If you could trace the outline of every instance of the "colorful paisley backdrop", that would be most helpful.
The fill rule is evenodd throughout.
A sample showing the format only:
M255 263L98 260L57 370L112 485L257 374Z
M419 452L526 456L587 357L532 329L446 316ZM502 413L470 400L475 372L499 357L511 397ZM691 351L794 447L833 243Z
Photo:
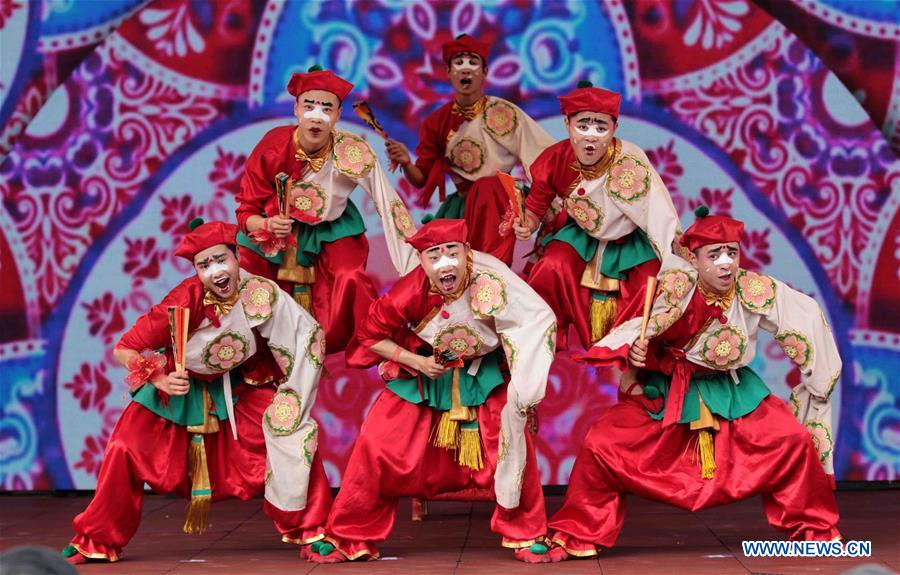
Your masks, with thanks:
M898 260L900 256L900 28L896 1L726 0L414 1L190 0L0 0L0 198L0 374L0 490L93 488L106 439L127 399L123 372L109 352L120 333L191 270L170 255L192 215L233 220L235 195L246 156L267 128L290 121L291 104L283 89L290 74L318 62L356 83L355 97L369 100L388 133L414 147L417 127L449 94L439 52L440 43L465 31L493 41L488 91L519 104L558 138L564 135L555 97L584 78L625 94L620 133L644 147L664 178L686 224L699 202L747 220L746 265L786 280L824 304L846 366L836 395L836 467L839 480L886 480L900 475L900 425ZM539 457L544 484L565 484L581 440L593 420L616 399L614 373L581 367L564 354L557 360L540 414ZM346 369L339 357L330 357L315 412L322 429L323 456L332 483L337 484L361 422L381 384L374 374ZM799 379L769 336L753 364L782 398ZM369 268L383 290L393 279L373 206L357 191L372 237ZM383 155L378 139L347 108L343 127L365 135ZM406 182L397 183L403 196L413 195Z

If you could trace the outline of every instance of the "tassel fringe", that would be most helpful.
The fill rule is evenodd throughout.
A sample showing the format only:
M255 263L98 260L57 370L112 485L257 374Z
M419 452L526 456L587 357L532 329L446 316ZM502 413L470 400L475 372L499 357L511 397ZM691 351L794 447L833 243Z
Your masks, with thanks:
M460 435L460 447L458 455L458 461L459 465L467 467L475 471L481 470L483 466L480 432L477 428L475 429L463 429Z
M613 325L617 314L617 304L616 297L608 293L601 293L595 292L591 300L590 314L591 336L592 343L595 343L601 339L609 332Z
M459 430L459 422L451 419L449 411L444 411L442 415L441 419L437 428L433 444L438 447L455 450L459 448L460 443Z
M293 298L297 304L301 306L306 311L312 314L312 293L310 287L312 286L307 286L307 289L304 291L295 291L293 294Z
M703 479L713 479L716 468L714 452L714 448L713 433L705 429L699 431L699 446L701 465L701 474Z
M450 412L444 411L434 433L432 444L438 447L457 452L457 461L459 465L477 471L484 468L480 432L478 428L461 429L458 421L451 418Z
M208 516L211 502L211 488L203 435L195 434L192 438L188 454L188 472L192 482L191 497L183 529L184 533L194 533L199 534L209 528Z

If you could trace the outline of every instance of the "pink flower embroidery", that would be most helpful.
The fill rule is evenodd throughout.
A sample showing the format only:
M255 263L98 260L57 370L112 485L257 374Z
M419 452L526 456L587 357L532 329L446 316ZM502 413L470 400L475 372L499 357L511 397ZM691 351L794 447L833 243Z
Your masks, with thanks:
M814 420L806 423L807 430L811 433L812 439L820 458L820 462L824 464L831 455L833 447L833 439L830 427L827 423L818 420Z
M738 363L742 357L746 346L746 337L734 327L725 326L707 337L702 348L701 357L708 365L716 369L729 369Z
M306 354L311 363L318 369L323 366L326 349L325 331L317 324L311 333L308 340Z
M273 398L271 403L267 408L264 417L266 423L273 434L278 435L288 435L294 432L300 426L301 412L301 401L299 396L293 389L284 389L278 391Z
M624 156L615 162L610 169L606 185L607 190L613 197L629 203L635 201L648 193L650 186L650 172L646 165L638 159L628 156Z
M501 334L500 337L501 343L506 356L508 365L511 370L514 369L518 359L519 351L514 342L506 334Z
M290 215L294 218L302 222L309 224L314 224L320 222L326 210L327 196L324 190L316 184L299 182L294 184L290 191Z
M660 290L666 302L671 306L676 306L688 293L693 286L694 281L692 277L685 272L676 270L671 270L664 273L660 282Z
M285 347L274 344L270 344L270 348L279 367L286 378L291 376L294 362L294 358L290 351Z
M310 431L305 437L303 441L303 450L304 460L307 466L311 467L318 447L318 428L315 424Z
M361 177L370 171L374 165L376 160L374 154L368 144L360 138L350 134L342 133L336 139L333 151L333 158L336 169L352 177Z
M809 365L812 358L812 347L808 339L802 333L795 331L789 331L776 336L775 339L786 355L797 365L803 370Z
M552 358L555 356L556 346L556 340L558 327L556 323L553 324L547 328L543 337L545 350L546 349Z
M736 291L746 307L754 311L766 311L774 304L775 296L775 285L773 280L768 276L745 270L743 270L739 273L737 281Z
M484 162L484 152L479 143L469 138L463 138L452 148L450 156L452 164L458 167L464 172L470 174L477 172L482 166Z
M398 200L394 200L390 204L391 213L394 224L400 237L405 239L415 235L416 229L411 216L402 201Z
M474 313L483 316L490 316L499 312L506 304L507 298L502 278L493 273L484 271L477 274L470 286L470 297L471 307Z
M664 332L676 322L682 315L682 310L678 307L672 307L665 311L655 314L651 319L651 323L655 328L655 334L658 335Z
M588 233L594 233L599 230L602 224L603 216L602 209L586 197L574 196L569 196L566 201L568 214Z
M240 288L240 297L246 316L251 319L267 320L272 314L272 306L278 297L274 286L269 281L256 277L251 277L243 282Z
M496 137L503 137L509 134L515 130L517 126L517 116L515 111L508 103L497 100L488 104L483 113L483 119L485 128Z
M228 332L214 339L207 347L204 354L203 361L206 366L212 370L220 372L227 371L241 364L246 358L246 352L248 345L245 339L236 333Z
M455 324L446 328L439 333L436 338L437 345L433 346L442 350L451 350L457 354L460 358L467 358L475 356L480 350L482 346L482 340L475 330L465 325L459 324Z

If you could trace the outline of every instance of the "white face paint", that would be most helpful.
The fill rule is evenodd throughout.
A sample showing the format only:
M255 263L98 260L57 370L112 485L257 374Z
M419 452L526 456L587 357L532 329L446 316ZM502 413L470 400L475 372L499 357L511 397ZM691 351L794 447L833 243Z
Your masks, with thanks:
M227 272L229 268L226 263L212 262L206 269L201 272L205 278L212 278L216 274L221 271Z
M436 270L446 267L454 267L458 266L459 262L458 258L451 258L443 255L433 264L433 268Z
M712 263L716 266L730 265L735 261L728 256L726 252L722 252Z
M476 71L482 68L481 62L469 56L461 56L452 60L452 68L455 70L469 70Z
M595 125L590 125L576 124L575 128L578 133L583 136L588 137L594 136L599 138L605 136L608 132L608 128L601 128Z
M320 105L314 105L312 110L308 110L303 112L303 118L313 120L319 120L327 124L330 124L332 120L331 117L324 112L324 108Z

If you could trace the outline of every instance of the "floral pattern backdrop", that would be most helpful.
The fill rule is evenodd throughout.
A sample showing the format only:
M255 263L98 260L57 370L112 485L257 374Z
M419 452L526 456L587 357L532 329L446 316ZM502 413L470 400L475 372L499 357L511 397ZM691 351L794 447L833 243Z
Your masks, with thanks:
M900 472L900 302L897 292L900 251L900 30L896 1L812 0L555 0L551 2L383 0L334 1L0 0L0 275L0 490L93 488L106 440L127 398L124 373L109 352L123 330L192 270L170 255L193 216L233 220L235 194L247 155L266 129L290 121L291 103L283 88L290 74L319 62L357 84L353 96L369 100L388 134L413 147L424 118L446 100L450 90L440 58L440 44L467 31L493 42L487 91L519 104L559 139L565 136L555 97L584 79L624 93L620 135L641 145L666 182L685 224L699 203L746 220L745 267L781 278L823 302L846 365L835 399L838 480L895 480ZM537 445L544 484L565 484L581 440L593 420L616 399L615 373L583 367L562 353L553 367L547 398L541 406ZM330 356L315 410L327 473L336 486L366 410L382 387L375 373L346 369L340 356ZM754 367L783 398L799 376L773 337L762 342ZM371 237L370 271L384 290L394 280L373 204L356 191ZM346 108L342 126L369 139L385 162L379 139ZM415 191L399 180L400 194L410 199Z

